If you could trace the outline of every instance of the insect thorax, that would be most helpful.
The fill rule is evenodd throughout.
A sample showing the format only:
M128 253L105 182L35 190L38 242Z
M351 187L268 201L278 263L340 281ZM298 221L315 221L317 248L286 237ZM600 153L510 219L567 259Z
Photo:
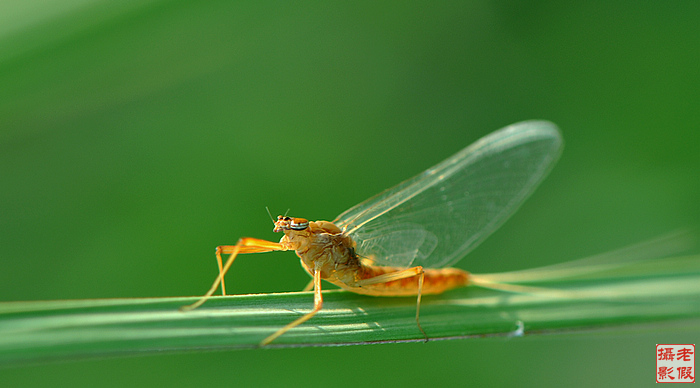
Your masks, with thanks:
M357 274L361 267L360 261L355 253L355 243L351 238L343 234L341 230L331 222L323 221L309 222L309 227L302 231L290 230L285 230L285 236L281 239L281 244L289 244L290 248L295 250L305 270L311 274L316 269L320 270L322 278L331 281L335 280L348 284L352 284L359 279Z

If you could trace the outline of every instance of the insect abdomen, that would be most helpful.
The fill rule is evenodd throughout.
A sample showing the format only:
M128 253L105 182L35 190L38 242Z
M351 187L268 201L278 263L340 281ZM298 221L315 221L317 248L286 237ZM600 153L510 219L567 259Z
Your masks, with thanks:
M469 281L469 273L460 269L454 268L444 268L442 269L424 269L424 278L422 292L423 295L434 294L439 294L448 290L468 285ZM417 295L419 278L418 275L406 278L383 283L365 285L361 287L351 287L339 284L343 288L356 293L375 296L410 296ZM363 279L368 279L388 273L400 271L403 269L393 267L375 266L364 266L362 276Z

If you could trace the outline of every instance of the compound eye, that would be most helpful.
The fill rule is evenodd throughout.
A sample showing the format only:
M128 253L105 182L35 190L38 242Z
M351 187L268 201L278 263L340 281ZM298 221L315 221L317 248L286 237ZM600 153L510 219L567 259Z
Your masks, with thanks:
M309 225L309 221L303 218L293 218L292 220L291 218L290 228L293 230L302 230L306 229Z

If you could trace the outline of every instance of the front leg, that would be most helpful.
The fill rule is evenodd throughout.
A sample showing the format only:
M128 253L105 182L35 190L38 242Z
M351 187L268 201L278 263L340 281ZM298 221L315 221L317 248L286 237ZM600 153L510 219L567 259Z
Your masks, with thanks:
M225 290L223 282L224 276L231 266L238 254L253 253L260 253L274 251L283 251L289 249L282 244L254 238L241 238L236 245L230 246L221 246L217 247L216 252L217 261L219 269L219 274L210 289L203 297L193 304L184 306L179 309L182 311L190 311L200 306L213 294L220 283L222 284L222 291L225 296ZM231 255L223 267L221 253L227 253Z

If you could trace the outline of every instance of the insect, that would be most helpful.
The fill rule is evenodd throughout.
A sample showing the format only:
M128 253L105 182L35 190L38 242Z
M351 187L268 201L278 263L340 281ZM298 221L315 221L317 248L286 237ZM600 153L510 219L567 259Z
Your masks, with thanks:
M181 309L191 310L203 304L215 291L220 283L225 296L224 276L239 254L294 250L300 259L301 265L314 278L305 290L314 289L314 302L312 310L264 339L260 345L267 345L289 330L307 321L322 309L322 279L351 292L374 296L417 296L416 319L418 329L428 338L419 321L421 296L441 293L451 289L477 283L477 279L466 271L450 267L477 246L510 217L545 177L561 153L563 142L557 126L547 121L524 121L501 129L486 136L430 169L347 210L332 221L309 221L303 218L279 216L274 223L274 231L284 233L279 243L245 236L234 245L218 246L216 252L219 274L209 291L197 302ZM222 255L230 255L224 266Z

